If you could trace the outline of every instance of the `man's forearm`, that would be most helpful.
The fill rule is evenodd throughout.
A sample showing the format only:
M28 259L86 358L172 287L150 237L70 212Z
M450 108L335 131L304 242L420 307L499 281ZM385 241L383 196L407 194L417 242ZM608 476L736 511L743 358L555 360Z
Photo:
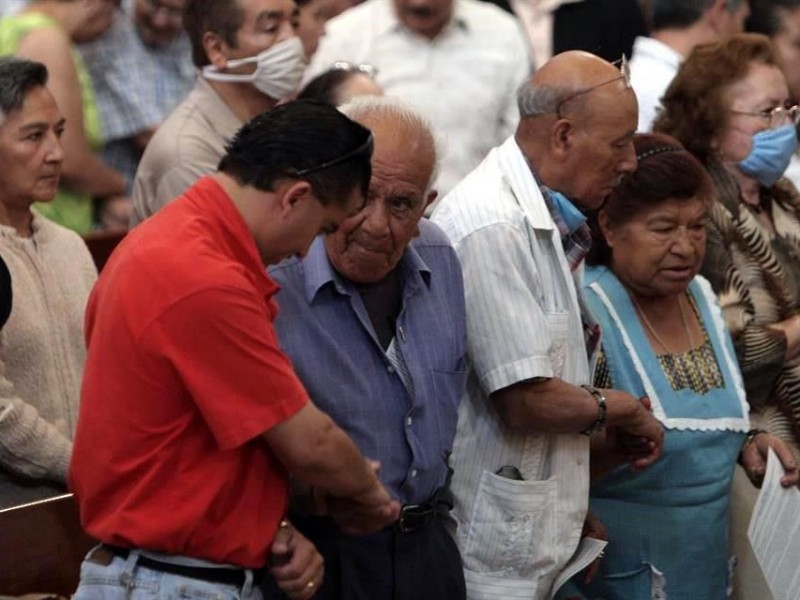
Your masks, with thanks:
M377 477L366 460L346 433L334 423L330 417L310 403L297 414L264 434L264 438L293 477L322 489L331 495L354 498L371 493L379 485Z
M597 403L589 392L579 387L565 382L557 378L544 379L520 382L496 392L491 395L501 417L507 426L514 429L528 429L556 433L577 432L587 429L595 422L598 412Z
M298 465L291 471L292 476L324 490L331 495L356 499L373 491L378 483L376 474L369 468L369 464L349 437L332 421L329 428L321 432L315 443L315 448L311 449L309 459L304 464Z
M598 403L595 397L585 389L556 378L520 382L496 392L491 397L498 409L499 414L507 426L516 429L528 429L556 433L580 432L589 429L598 418ZM634 421L638 410L634 399L628 394L614 390L601 390L606 399L605 423L609 426L624 426Z

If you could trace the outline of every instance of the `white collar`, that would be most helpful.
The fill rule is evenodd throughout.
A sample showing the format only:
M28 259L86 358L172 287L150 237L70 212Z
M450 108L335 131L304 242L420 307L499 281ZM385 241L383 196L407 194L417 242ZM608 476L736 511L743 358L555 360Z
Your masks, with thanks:
M678 68L683 60L682 56L672 48L666 44L654 38L643 36L639 36L635 39L632 56L632 60L638 57L643 57L663 63L671 67Z

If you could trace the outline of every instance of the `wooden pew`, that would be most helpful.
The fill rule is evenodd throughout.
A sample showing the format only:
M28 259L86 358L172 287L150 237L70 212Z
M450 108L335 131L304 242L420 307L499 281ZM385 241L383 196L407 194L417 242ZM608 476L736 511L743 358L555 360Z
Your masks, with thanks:
M81 528L77 506L71 493L37 502L0 510L0 595L21 595L31 593L44 593L70 596L77 588L81 562L86 553L96 544Z

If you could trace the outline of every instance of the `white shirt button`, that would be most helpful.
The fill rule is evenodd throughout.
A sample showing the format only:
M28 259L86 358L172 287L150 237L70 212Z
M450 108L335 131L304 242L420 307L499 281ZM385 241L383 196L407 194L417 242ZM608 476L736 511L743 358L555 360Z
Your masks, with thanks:
M418 473L416 469L412 469L412 470L410 474L412 478L416 478Z
M413 422L413 418L412 417L408 417L406 420L406 424L407 426L411 426Z

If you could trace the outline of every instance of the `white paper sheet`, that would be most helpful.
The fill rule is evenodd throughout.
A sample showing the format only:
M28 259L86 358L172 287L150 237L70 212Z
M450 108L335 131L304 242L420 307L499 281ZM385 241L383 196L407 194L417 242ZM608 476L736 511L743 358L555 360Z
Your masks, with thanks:
M584 569L590 564L602 553L608 542L589 537L582 537L578 547L568 563L555 580L551 590L553 595L574 575Z
M772 449L770 448L764 481L753 511L748 530L748 538L775 600L800 600L800 492L797 487L783 488L780 484L780 479L783 475L783 467Z

